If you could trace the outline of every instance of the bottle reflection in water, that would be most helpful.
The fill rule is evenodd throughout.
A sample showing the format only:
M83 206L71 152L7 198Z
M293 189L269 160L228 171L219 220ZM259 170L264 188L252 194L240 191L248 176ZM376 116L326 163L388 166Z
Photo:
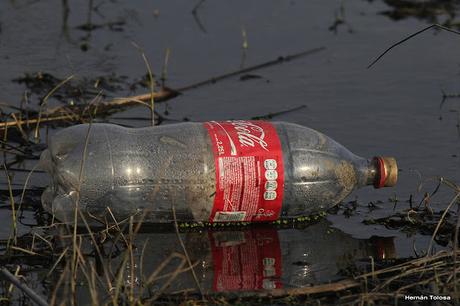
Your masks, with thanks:
M354 238L338 230L331 228L327 221L323 220L304 229L279 229L269 226L248 227L237 230L211 230L199 232L181 233L182 238L200 285L204 293L219 292L263 291L281 288L302 287L331 282L343 278L341 272L352 266L359 260L369 261L369 255L377 261L396 257L393 238L372 237L366 240ZM138 248L133 250L133 265L130 259L123 265L126 253L121 253L99 265L110 264L112 271L120 271L120 267L124 268L123 281L125 287L137 294L175 293L197 291L196 283L180 245L174 232L157 232L153 233L138 233L132 243ZM84 306L88 295L87 288L81 286L78 293L79 299ZM90 255L93 247L90 240L82 246L82 252ZM103 253L109 254L114 245L107 244ZM155 278L147 287L145 282L154 274ZM101 297L106 293L100 292Z
M212 260L214 265L214 273L213 290L218 291L273 289L281 287L281 253L277 230L273 228L265 229L250 229L245 231L235 232L209 232L212 256Z

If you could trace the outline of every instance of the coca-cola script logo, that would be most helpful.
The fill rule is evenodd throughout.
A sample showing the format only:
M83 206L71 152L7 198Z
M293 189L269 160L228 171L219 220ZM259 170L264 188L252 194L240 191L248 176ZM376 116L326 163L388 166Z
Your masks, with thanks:
M262 149L268 151L267 146L269 145L264 141L265 133L262 127L259 126L252 122L240 120L235 121L229 121L234 127L237 132L238 138L241 145L246 147L251 146L249 147L254 147L257 142L260 145Z

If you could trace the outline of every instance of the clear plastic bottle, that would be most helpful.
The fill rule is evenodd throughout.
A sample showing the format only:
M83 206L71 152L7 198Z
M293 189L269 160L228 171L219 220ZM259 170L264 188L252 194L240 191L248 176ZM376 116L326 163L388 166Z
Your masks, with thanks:
M135 129L109 124L76 125L62 130L50 140L48 149L41 154L41 165L51 174L52 182L41 197L44 207L62 221L71 220L77 203L81 211L92 217L110 221L135 215L145 222L161 223L174 221L173 207L178 221L216 222L239 221L257 222L274 220L318 213L336 205L356 188L368 185L376 187L393 186L397 179L397 167L394 158L380 157L365 159L357 156L330 138L312 129L295 124L283 122L249 121L235 121L196 123L183 123Z

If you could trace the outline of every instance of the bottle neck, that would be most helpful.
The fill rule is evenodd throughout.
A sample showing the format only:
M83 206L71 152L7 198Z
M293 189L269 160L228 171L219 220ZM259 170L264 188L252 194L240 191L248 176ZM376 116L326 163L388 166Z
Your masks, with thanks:
M377 176L378 169L376 164L373 159L367 159L361 158L357 164L357 165L356 169L358 173L358 187L362 187L370 185L374 185L375 182L378 175Z
M359 174L359 185L362 186L368 185L372 185L376 188L379 188L393 186L396 184L397 176L397 167L396 163L393 158L383 157L376 157L366 160L367 159L362 159L359 164L358 168Z

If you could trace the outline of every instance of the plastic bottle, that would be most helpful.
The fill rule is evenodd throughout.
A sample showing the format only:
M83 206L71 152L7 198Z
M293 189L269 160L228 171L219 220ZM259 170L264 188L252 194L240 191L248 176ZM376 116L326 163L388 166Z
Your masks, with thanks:
M233 121L194 123L183 123L135 129L109 124L76 125L59 131L49 142L49 148L42 153L41 164L51 175L53 181L41 197L44 207L62 221L71 221L77 202L81 211L94 218L112 222L135 214L145 222L161 223L174 221L174 212L178 221L215 222L241 221L248 222L269 221L317 213L336 205L356 188L372 184L376 188L395 185L397 178L397 165L392 157L376 157L369 159L358 157L330 138L312 129L291 123L237 120Z

